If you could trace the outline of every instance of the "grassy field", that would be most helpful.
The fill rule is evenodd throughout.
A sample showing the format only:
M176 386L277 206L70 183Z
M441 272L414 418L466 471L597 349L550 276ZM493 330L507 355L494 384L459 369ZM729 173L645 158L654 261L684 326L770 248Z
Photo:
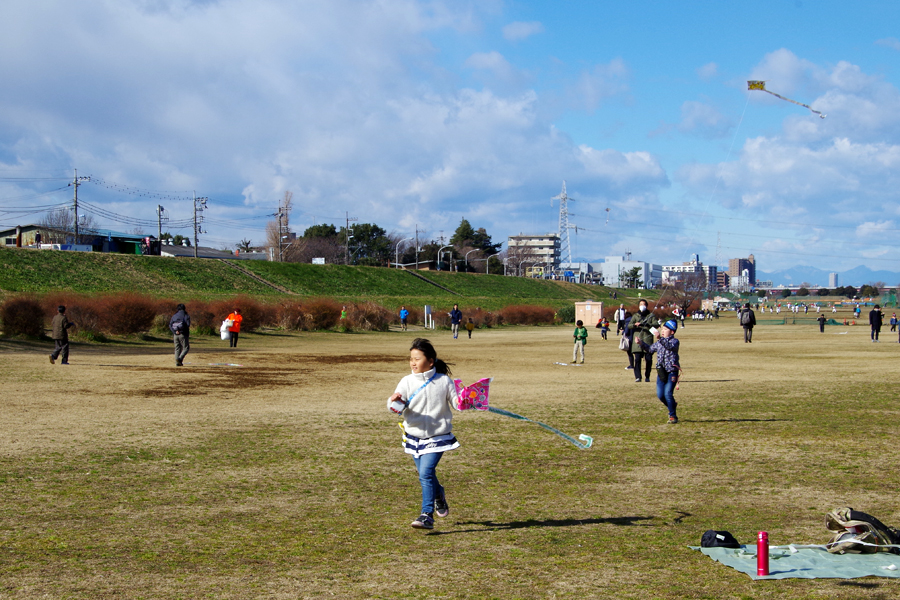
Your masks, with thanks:
M535 425L485 413L458 413L453 425L463 447L447 454L438 468L452 511L431 533L408 527L418 510L419 490L411 459L402 453L396 421L385 409L385 400L408 369L404 356L416 331L375 334L246 334L236 352L211 339L197 340L184 368L176 369L167 341L73 346L70 367L48 364L48 344L0 339L0 433L0 598L522 598L816 598L897 598L900 582L886 579L754 581L691 550L705 529L727 529L745 544L766 529L773 544L826 542L825 513L846 504L898 526L897 364L897 334L884 333L882 344L869 343L867 328L760 325L747 345L733 316L711 323L692 323L679 332L685 375L678 397L681 423L671 427L650 383L635 383L614 340L605 341L591 328L585 367L555 365L571 359L571 327L515 328L476 331L472 339L453 340L446 330L427 333L464 382L493 375L492 404L552 425L571 435L593 435L595 447L582 451Z

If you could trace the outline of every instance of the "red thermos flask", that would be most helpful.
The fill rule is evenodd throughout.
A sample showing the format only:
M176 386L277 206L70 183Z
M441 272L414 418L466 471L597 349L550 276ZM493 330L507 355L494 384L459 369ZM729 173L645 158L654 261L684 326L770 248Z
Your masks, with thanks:
M769 551L768 534L764 531L758 532L757 547L757 576L769 576Z

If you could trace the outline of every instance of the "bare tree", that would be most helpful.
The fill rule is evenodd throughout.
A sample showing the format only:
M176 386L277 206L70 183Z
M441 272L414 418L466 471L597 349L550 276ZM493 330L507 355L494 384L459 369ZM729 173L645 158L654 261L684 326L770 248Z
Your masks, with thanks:
M523 244L513 244L508 246L507 253L507 264L508 274L519 275L523 275L527 268L541 262L536 251L530 246Z
M43 243L66 243L74 237L75 224L73 212L69 208L61 207L48 212L38 223L42 235ZM98 225L92 215L82 215L79 224L79 236L75 243L82 243L94 237Z

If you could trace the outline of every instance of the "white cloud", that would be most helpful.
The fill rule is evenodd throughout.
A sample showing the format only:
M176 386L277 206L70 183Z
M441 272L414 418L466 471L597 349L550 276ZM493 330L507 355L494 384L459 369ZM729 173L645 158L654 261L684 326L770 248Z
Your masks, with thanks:
M521 41L533 35L544 32L544 28L542 24L536 21L528 22L520 22L516 21L508 24L502 28L502 32L505 39L509 41Z
M704 65L697 69L697 74L699 78L704 80L708 80L712 79L718 75L718 66L715 62L711 62Z
M683 133L696 134L708 138L719 138L728 134L732 126L731 120L727 118L713 105L708 103L696 101L687 101L682 104L681 111L681 120L678 125L678 129Z
M896 50L900 50L900 40L894 37L889 37L876 40L875 44L881 46L887 47Z
M617 57L606 64L598 64L588 70L582 71L576 83L569 88L568 93L569 101L571 105L587 112L594 112L606 99L628 92L627 80L630 74L625 62Z

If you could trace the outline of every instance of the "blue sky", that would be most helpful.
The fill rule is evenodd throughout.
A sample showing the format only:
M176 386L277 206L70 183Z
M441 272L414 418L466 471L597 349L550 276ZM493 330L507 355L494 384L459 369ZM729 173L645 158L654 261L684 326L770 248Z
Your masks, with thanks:
M697 252L708 263L753 253L762 272L803 264L837 272L863 264L875 269L897 270L900 173L900 3L883 1L644 2L634 3L515 1L317 0L97 0L88 2L4 2L0 19L0 225L14 225L40 219L42 207L71 201L65 179L75 169L95 180L79 189L79 197L104 212L150 222L161 203L176 221L190 216L192 192L210 198L202 244L221 248L245 238L262 243L265 224L286 189L294 193L293 229L300 233L312 223L340 222L346 213L407 238L417 226L432 236L450 235L463 217L501 241L511 234L554 231L559 217L550 200L567 181L576 256L594 259L630 251L635 258L662 264L681 263ZM828 114L824 120L799 106L745 88L747 79L765 79L769 89ZM132 225L96 213L101 226L131 231Z

